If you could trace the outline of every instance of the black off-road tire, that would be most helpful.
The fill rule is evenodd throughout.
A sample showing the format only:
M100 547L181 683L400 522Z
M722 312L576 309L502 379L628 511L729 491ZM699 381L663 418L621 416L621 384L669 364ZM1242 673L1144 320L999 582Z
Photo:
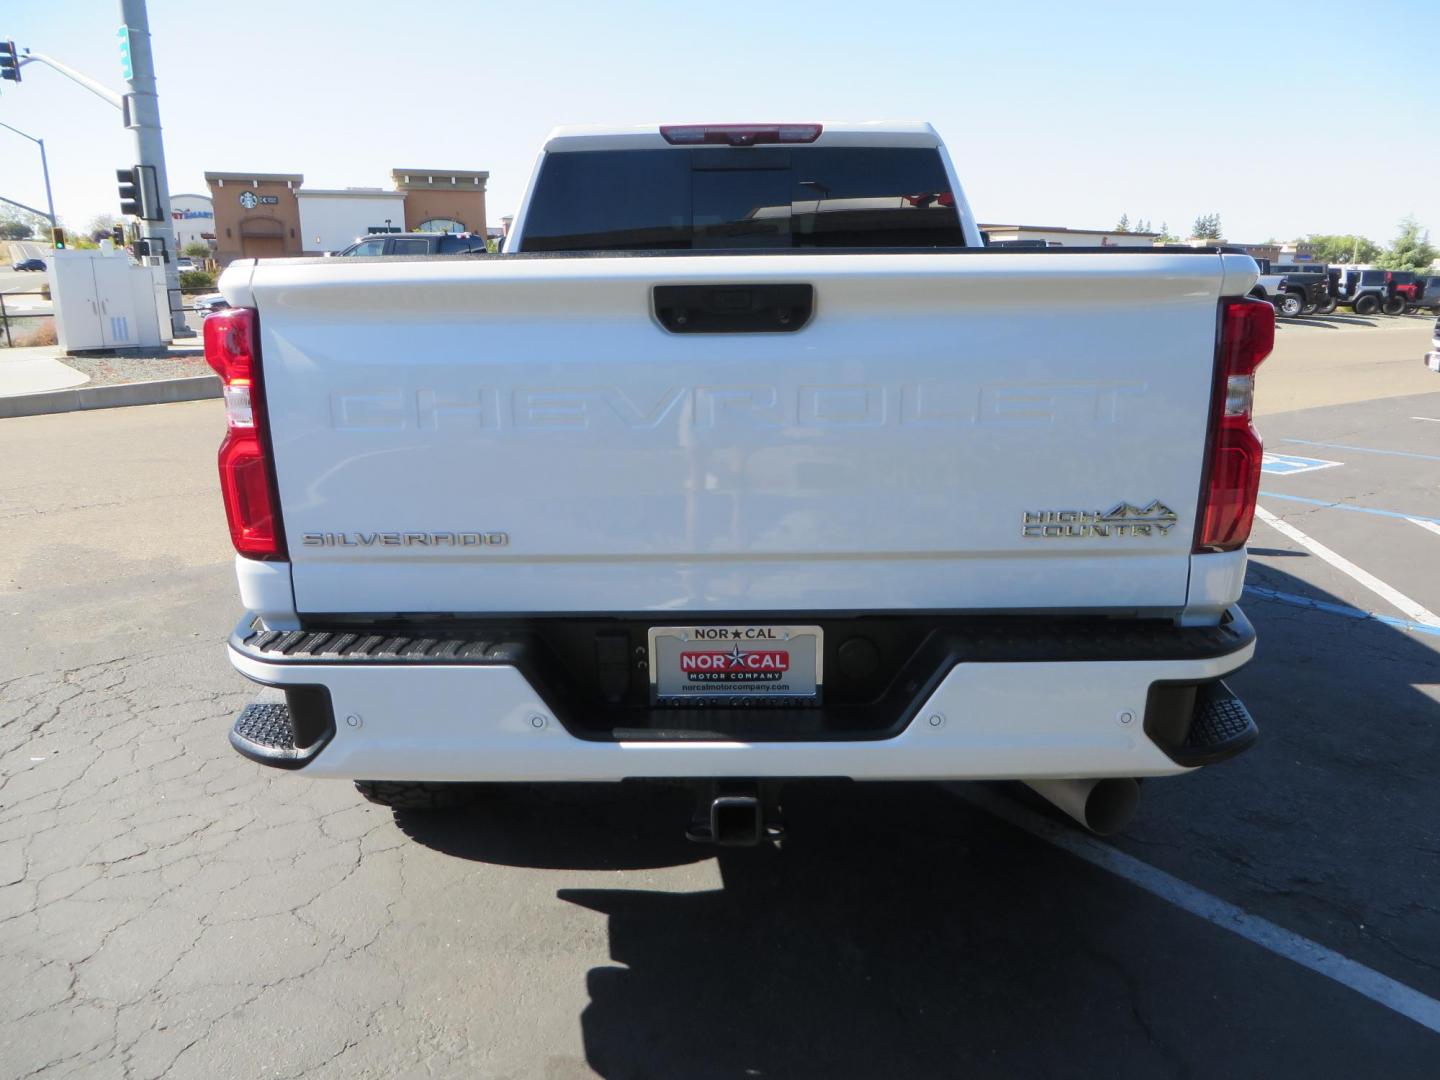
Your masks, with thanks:
M1302 315L1312 315L1317 312L1319 305L1316 303L1306 303L1302 310Z
M1334 297L1330 297L1318 304L1315 310L1315 314L1322 315L1327 315L1333 313L1336 309L1338 305L1338 301Z
M1404 313L1406 306L1406 299L1402 296L1398 295L1386 298L1382 306L1383 313L1390 316L1395 316Z
M1352 309L1355 314L1363 316L1375 314L1380 308L1380 299L1373 294L1365 294L1355 299L1352 305Z
M467 805L479 797L483 785L457 782L385 781L358 780L354 782L357 790L367 801L398 810L441 810Z

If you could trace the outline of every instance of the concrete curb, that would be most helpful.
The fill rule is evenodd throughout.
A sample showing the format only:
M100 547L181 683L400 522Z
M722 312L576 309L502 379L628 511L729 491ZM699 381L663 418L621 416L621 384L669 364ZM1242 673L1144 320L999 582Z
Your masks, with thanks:
M115 385L83 386L60 390L4 397L0 397L0 419L97 409L179 402L222 397L221 384L216 375L200 376Z

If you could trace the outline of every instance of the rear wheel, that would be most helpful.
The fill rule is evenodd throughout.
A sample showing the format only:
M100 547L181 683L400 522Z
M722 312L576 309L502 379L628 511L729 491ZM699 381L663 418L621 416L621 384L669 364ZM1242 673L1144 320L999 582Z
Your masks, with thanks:
M1392 316L1402 314L1406 306L1406 299L1402 296L1397 295L1395 296L1387 297L1384 302L1382 308L1384 314Z
M1292 318L1297 317L1302 313L1304 306L1302 298L1297 294L1286 293L1279 298L1277 306L1279 314Z
M1321 315L1327 315L1332 313L1336 310L1338 303L1334 297L1329 297L1316 306L1315 313Z
M1373 294L1365 294L1355 299L1352 305L1352 309L1356 315L1370 315L1376 313L1380 308L1380 300Z
M355 782L355 787L364 798L373 803L395 809L420 810L438 810L466 805L476 800L483 789L483 785L470 783L412 781L378 781L360 780Z

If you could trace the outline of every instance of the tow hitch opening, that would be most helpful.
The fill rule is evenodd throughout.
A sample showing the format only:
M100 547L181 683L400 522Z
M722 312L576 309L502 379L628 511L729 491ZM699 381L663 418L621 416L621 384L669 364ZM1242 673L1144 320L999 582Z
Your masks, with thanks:
M730 847L753 847L763 842L777 844L783 839L784 831L779 798L780 784L776 782L726 781L701 783L696 788L696 806L685 835L692 841Z

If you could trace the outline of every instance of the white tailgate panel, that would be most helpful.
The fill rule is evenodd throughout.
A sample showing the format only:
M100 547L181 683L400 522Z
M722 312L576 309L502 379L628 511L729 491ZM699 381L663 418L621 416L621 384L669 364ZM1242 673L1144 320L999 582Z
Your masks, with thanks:
M928 255L576 258L258 264L252 279L297 608L309 612L509 612L939 608L1183 607L1211 384L1220 257L994 253ZM791 334L670 335L650 315L651 284L810 282L817 304L810 326ZM1160 499L1180 515L1168 535L1027 540L1021 528L1025 511L1101 510ZM304 533L366 533L504 532L506 547L306 546Z

